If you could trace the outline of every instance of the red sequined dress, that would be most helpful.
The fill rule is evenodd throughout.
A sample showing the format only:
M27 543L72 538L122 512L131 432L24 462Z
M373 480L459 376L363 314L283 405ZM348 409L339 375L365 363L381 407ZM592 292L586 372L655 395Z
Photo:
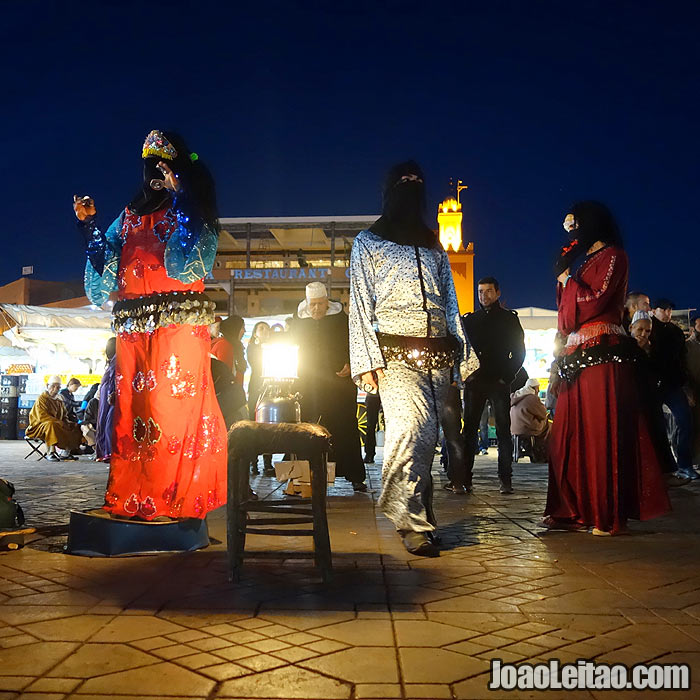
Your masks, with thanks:
M166 245L176 225L174 210L167 208L151 214L138 216L126 210L121 221L121 250L116 277L119 299L114 308L114 324L117 335L116 376L116 401L113 444L108 485L105 497L105 509L115 514L149 520L159 516L203 518L207 512L226 502L226 429L211 382L209 325L213 320L213 305L203 293L204 285L201 278L186 284L169 277L164 266Z
M627 337L621 325L628 278L628 259L623 249L607 246L588 256L566 286L558 285L559 330L569 337L560 366L564 379L557 401L550 446L549 487L545 513L556 523L573 526L591 526L614 534L624 529L627 518L648 519L668 512L670 506L660 464L650 433L647 417L643 411L633 365L635 354L634 341Z

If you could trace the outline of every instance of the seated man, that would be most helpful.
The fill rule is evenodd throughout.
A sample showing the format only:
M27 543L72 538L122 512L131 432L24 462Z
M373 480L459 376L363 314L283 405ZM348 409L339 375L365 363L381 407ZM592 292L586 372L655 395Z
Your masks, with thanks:
M80 388L81 383L77 378L73 377L68 380L67 387L59 391L59 398L64 402L66 410L67 418L70 422L78 423L78 417L77 413L80 409L80 402L77 401L74 396L75 392Z
M85 410L83 419L80 425L85 441L89 447L94 447L96 440L96 429L98 421L99 403L99 399L97 396L93 396L89 401Z
M81 445L81 430L77 424L68 420L65 406L63 401L57 397L61 386L60 376L52 376L47 383L47 391L41 394L32 408L29 417L29 426L26 431L26 437L40 439L46 444L48 451L46 458L50 461L60 461L61 457L57 453L57 449L62 449L65 455L62 459L75 459L70 456L71 451L75 450Z

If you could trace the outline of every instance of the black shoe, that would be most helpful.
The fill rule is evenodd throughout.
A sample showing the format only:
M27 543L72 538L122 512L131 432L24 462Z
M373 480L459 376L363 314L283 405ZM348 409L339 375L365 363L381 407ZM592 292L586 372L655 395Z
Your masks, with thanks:
M691 482L691 478L687 476L682 472L676 472L674 473L666 474L665 477L667 487L675 487L682 486Z
M401 537L406 550L410 553L418 556L435 557L439 556L439 551L435 545L431 542L429 535L425 532L409 531L398 531Z
M360 492L362 493L367 492L367 485L363 482L352 482L352 487L354 492Z
M433 530L435 531L428 532L427 535L432 544L438 547L442 544L442 540L440 535L438 534L437 530Z
M365 464L374 464L375 459L373 454L371 457L370 455L366 455L363 460Z
M448 482L443 485L444 489L451 492L455 494L462 495L469 493L463 485L462 485L451 482Z
M509 476L508 478L500 478L500 486L499 490L501 494L513 494L512 481Z

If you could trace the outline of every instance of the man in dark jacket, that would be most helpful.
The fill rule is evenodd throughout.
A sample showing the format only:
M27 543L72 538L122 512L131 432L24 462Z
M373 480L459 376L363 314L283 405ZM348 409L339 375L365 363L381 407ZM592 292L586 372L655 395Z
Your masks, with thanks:
M510 400L511 384L522 366L525 356L524 334L516 313L503 307L499 301L501 293L498 281L491 276L478 281L478 293L481 309L463 316L462 320L465 333L479 360L481 367L466 380L464 395L464 423L465 463L467 478L466 488L469 493L472 489L471 481L477 442L477 433L482 412L486 401L490 400L493 409L498 445L498 470L501 493L512 493L512 455L513 449L510 425Z
M672 443L677 456L678 472L694 480L700 477L692 465L692 413L684 388L687 378L687 353L685 336L681 328L671 321L674 305L670 300L662 298L655 301L653 305L652 330L650 337L651 350L650 355L651 364L660 380L659 385L661 400L673 415L675 426Z

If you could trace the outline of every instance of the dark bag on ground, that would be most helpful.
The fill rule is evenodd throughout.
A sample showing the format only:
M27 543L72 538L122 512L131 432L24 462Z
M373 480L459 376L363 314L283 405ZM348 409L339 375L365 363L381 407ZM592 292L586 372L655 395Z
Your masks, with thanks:
M23 526L25 521L24 515L20 506L13 498L15 491L13 484L3 479L0 479L0 529L12 529Z

